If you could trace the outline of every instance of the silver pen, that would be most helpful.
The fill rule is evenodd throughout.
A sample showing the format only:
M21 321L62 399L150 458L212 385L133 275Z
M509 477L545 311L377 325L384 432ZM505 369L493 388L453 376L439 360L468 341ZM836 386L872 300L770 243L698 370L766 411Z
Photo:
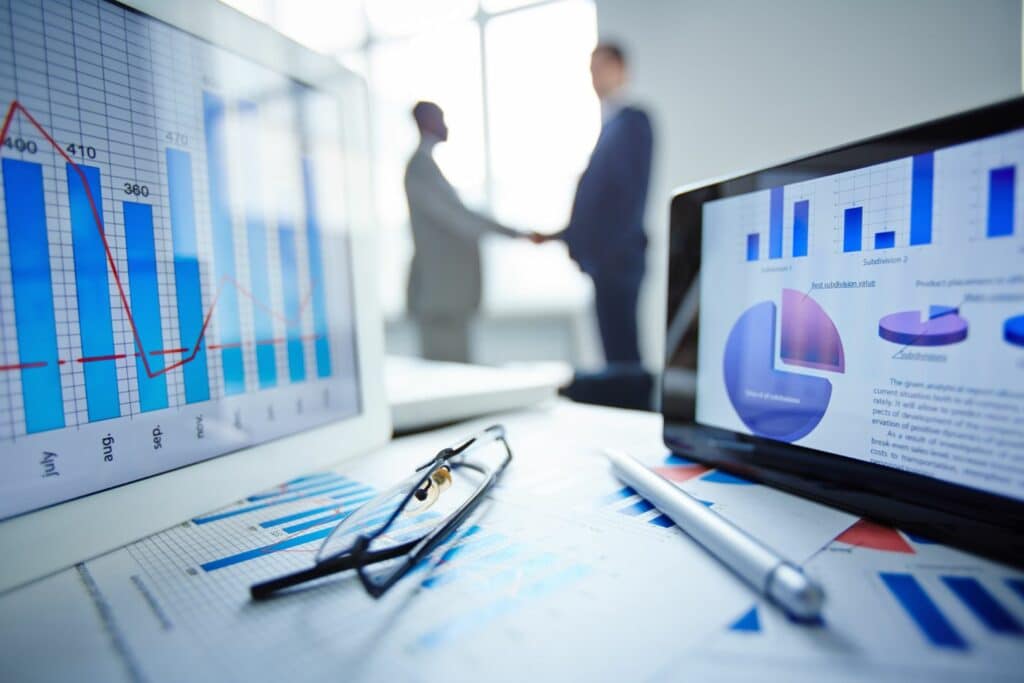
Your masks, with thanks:
M805 575L799 567L788 561L675 485L652 471L630 456L619 452L604 450L617 477L670 518L687 534L761 594L784 609L788 614L800 620L814 620L820 616L825 597L822 587Z

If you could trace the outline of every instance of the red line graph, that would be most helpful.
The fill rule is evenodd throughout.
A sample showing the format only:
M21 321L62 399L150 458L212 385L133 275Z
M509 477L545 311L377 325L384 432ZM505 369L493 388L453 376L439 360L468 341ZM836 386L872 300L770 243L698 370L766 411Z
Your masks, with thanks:
M15 114L20 113L56 151L78 175L86 194L96 228L102 241L108 266L117 288L119 298L131 331L137 353L79 358L77 363L122 359L132 355L140 359L148 377L153 378L170 372L194 360L200 351L210 320L225 286L232 286L244 297L276 319L286 323L296 322L297 318L290 318L257 299L251 291L232 278L224 277L219 283L208 309L205 313L198 336L193 345L175 349L145 350L131 311L126 292L103 227L101 215L84 172L47 131L18 100L13 100L7 109L0 132L0 144L6 139ZM146 356L187 353L185 357L159 370L152 369ZM44 367L46 361L0 366L0 371ZM311 286L301 301L297 314L299 319L310 303L313 291ZM211 345L207 348L232 348L242 346L238 344ZM58 364L63 365L66 361L60 360Z

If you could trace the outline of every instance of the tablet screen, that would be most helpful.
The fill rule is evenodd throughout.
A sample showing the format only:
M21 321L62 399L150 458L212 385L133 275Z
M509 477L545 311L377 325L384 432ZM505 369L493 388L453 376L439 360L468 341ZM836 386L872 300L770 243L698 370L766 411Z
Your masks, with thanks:
M1015 130L833 174L788 178L776 173L777 185L703 202L696 420L702 424L891 467L1020 500L1024 498L1024 172L1024 130Z
M0 429L0 519L130 482L360 412L345 198L342 114L337 99L118 4L86 0L69 4L44 0L41 4L3 3L0 96L4 113L0 154Z

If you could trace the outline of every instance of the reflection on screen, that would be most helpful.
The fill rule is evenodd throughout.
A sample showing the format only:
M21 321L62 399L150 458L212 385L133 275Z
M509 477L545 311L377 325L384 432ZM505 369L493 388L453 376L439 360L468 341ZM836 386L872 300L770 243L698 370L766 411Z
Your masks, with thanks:
M0 83L3 117L0 153L0 434L4 455L0 470L0 519L165 471L359 412L339 106L331 97L140 14L106 2L43 3L41 8L3 1L0 16L10 17Z
M1024 167L1024 131L1016 131L869 167L706 203L703 209L703 274L712 286L702 288L696 419L702 423L898 468L1016 498L1024 498L1024 209L1020 200Z

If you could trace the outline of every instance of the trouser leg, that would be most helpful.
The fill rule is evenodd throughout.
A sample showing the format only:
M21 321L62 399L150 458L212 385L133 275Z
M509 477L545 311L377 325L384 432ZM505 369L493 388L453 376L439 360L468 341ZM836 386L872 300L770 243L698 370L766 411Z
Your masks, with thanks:
M598 276L594 278L595 292L595 305L600 333L607 363L640 363L640 357L637 322L637 309L641 280Z
M433 317L418 319L421 353L424 358L432 360L467 363L471 362L470 319L461 317Z

